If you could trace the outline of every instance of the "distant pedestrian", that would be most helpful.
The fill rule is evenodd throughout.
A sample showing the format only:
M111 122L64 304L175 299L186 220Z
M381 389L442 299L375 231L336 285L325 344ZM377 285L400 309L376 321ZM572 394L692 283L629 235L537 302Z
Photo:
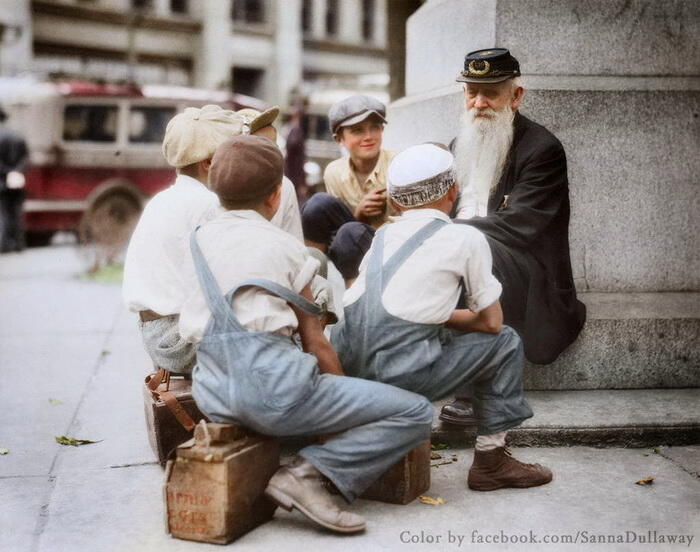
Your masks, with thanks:
M305 134L302 124L303 116L303 112L301 108L296 108L292 115L288 125L289 129L286 136L286 155L285 160L284 173L293 183L295 187L300 205L303 205L308 197L308 189L305 176L304 165L306 160L305 143Z
M25 238L22 220L22 207L25 195L24 190L24 177L23 173L28 157L28 150L25 140L18 134L4 125L8 115L0 108L0 252L22 251L25 247Z

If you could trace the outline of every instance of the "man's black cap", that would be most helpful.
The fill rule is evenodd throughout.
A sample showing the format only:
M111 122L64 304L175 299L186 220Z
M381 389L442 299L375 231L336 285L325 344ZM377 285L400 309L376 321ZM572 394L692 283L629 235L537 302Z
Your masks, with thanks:
M486 83L497 83L512 78L520 76L520 69L518 61L510 54L509 50L501 48L492 48L474 51L469 53L465 56L464 69L456 79L459 82Z

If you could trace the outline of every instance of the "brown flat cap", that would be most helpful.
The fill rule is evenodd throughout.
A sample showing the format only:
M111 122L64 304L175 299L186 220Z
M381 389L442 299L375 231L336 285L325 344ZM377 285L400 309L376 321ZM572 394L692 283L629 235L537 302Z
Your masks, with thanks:
M220 199L235 202L249 202L266 199L282 181L283 175L284 160L281 152L277 146L267 139L259 136L241 135L228 140L219 146L214 153L209 174L209 187Z

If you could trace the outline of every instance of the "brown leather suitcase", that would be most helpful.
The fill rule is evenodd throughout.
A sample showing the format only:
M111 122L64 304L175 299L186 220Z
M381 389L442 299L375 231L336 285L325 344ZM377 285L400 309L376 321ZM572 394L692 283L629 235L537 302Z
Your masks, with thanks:
M272 518L277 506L264 496L264 490L270 478L279 467L279 443L276 439L255 434L240 426L201 422L196 426L193 439L177 447L175 457L167 462L164 489L166 512L166 531L176 538L222 544L228 543Z
M362 494L361 498L389 503L406 505L419 496L427 492L430 486L430 442L426 442L413 449L374 483Z
M149 441L154 452L160 464L164 466L170 453L179 445L192 438L194 428L197 422L206 418L199 410L192 396L191 389L191 380L183 377L171 377L170 373L162 369L151 374L146 378L143 390L146 423Z

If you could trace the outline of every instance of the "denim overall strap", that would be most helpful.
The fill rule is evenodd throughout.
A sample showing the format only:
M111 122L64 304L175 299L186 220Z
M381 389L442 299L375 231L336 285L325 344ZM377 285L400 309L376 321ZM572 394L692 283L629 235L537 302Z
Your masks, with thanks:
M257 278L259 279L250 279L243 282L228 292L225 296L228 305L230 305L234 295L240 288L251 286L261 288L279 297L288 303L311 315L320 316L323 311L317 304L290 290L270 280Z
M375 253L369 262L367 271L366 290L367 299L374 304L377 300L381 305L381 295L391 279L400 267L416 250L426 240L437 232L447 222L439 219L435 219L424 226L412 236L382 265L384 233L382 232L376 236L377 244Z
M220 289L197 242L196 233L199 228L199 225L190 233L190 247L196 273L203 293L208 306L212 314L212 319L215 324L227 322L237 330L244 331L243 327L239 322L232 309Z

